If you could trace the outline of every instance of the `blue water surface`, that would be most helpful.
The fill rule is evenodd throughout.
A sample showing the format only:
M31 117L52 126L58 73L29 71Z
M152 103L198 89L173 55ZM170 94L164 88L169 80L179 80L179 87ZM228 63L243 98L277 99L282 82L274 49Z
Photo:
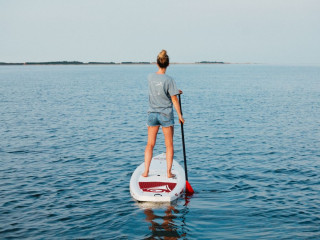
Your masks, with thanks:
M174 65L170 66L167 73L175 79L179 88L183 90L182 105L185 120L185 138L190 182L196 193L191 197L182 196L177 202L162 205L137 203L130 197L129 182L132 172L143 161L145 144L147 139L146 112L148 107L147 84L147 74L156 71L156 65L38 66L0 66L0 239L187 239L320 239L320 66L228 65ZM175 135L175 159L183 164L180 127L176 118ZM154 154L165 152L163 136L160 130Z

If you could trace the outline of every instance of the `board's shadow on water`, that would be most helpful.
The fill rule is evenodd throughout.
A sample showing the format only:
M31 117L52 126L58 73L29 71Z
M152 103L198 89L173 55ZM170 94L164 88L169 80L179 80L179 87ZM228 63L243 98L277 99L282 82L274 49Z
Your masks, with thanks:
M189 211L188 206L187 206L190 200L190 197L184 196L172 202L161 202L163 203L155 202L136 202L137 206L142 209L145 215L145 221L150 223L148 227L150 231L148 235L143 239L178 239L187 237L186 216Z

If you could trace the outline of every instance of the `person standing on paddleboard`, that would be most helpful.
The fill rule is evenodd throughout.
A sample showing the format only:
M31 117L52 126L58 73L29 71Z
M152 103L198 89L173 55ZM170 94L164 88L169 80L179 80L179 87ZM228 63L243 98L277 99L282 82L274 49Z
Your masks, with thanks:
M153 149L155 145L157 136L160 126L162 126L162 130L164 135L166 148L167 172L167 177L170 178L174 177L171 171L172 167L174 152L173 142L174 124L173 105L178 115L180 124L185 122L181 112L177 95L182 93L182 91L177 89L175 81L171 77L166 74L167 67L169 66L169 57L167 54L166 50L162 50L157 57L157 64L159 68L157 72L153 73L148 76L149 98L149 105L147 125L148 127L148 140L145 152L145 170L142 176L147 178L153 154Z

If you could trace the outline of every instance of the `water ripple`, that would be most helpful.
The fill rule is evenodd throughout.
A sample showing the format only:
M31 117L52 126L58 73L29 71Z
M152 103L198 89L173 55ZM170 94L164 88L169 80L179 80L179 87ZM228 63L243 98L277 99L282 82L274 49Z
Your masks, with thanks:
M169 72L184 91L183 100L184 115L186 119L185 134L189 174L189 181L195 190L194 197L183 196L171 204L138 204L130 197L129 182L132 172L142 162L147 136L145 121L147 105L147 87L144 80L149 72L154 71L154 66L30 66L0 67L0 113L1 117L0 166L0 239L159 239L166 238L197 239L320 239L319 193L320 125L319 83L320 69L316 67L304 67L245 65L185 65L173 65ZM182 163L181 134L178 124L175 129L175 158ZM163 134L159 132L155 153L165 152Z

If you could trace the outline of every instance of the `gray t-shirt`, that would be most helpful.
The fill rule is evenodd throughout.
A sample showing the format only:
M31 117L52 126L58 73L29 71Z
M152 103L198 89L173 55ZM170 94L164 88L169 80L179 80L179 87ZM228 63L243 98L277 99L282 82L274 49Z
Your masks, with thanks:
M171 99L171 95L172 96L179 94L179 90L177 89L175 81L169 76L165 74L161 74L154 73L150 74L149 74L148 78L149 94L149 108L148 113L153 112L155 112L163 114L167 116L168 117L173 117L173 104Z

